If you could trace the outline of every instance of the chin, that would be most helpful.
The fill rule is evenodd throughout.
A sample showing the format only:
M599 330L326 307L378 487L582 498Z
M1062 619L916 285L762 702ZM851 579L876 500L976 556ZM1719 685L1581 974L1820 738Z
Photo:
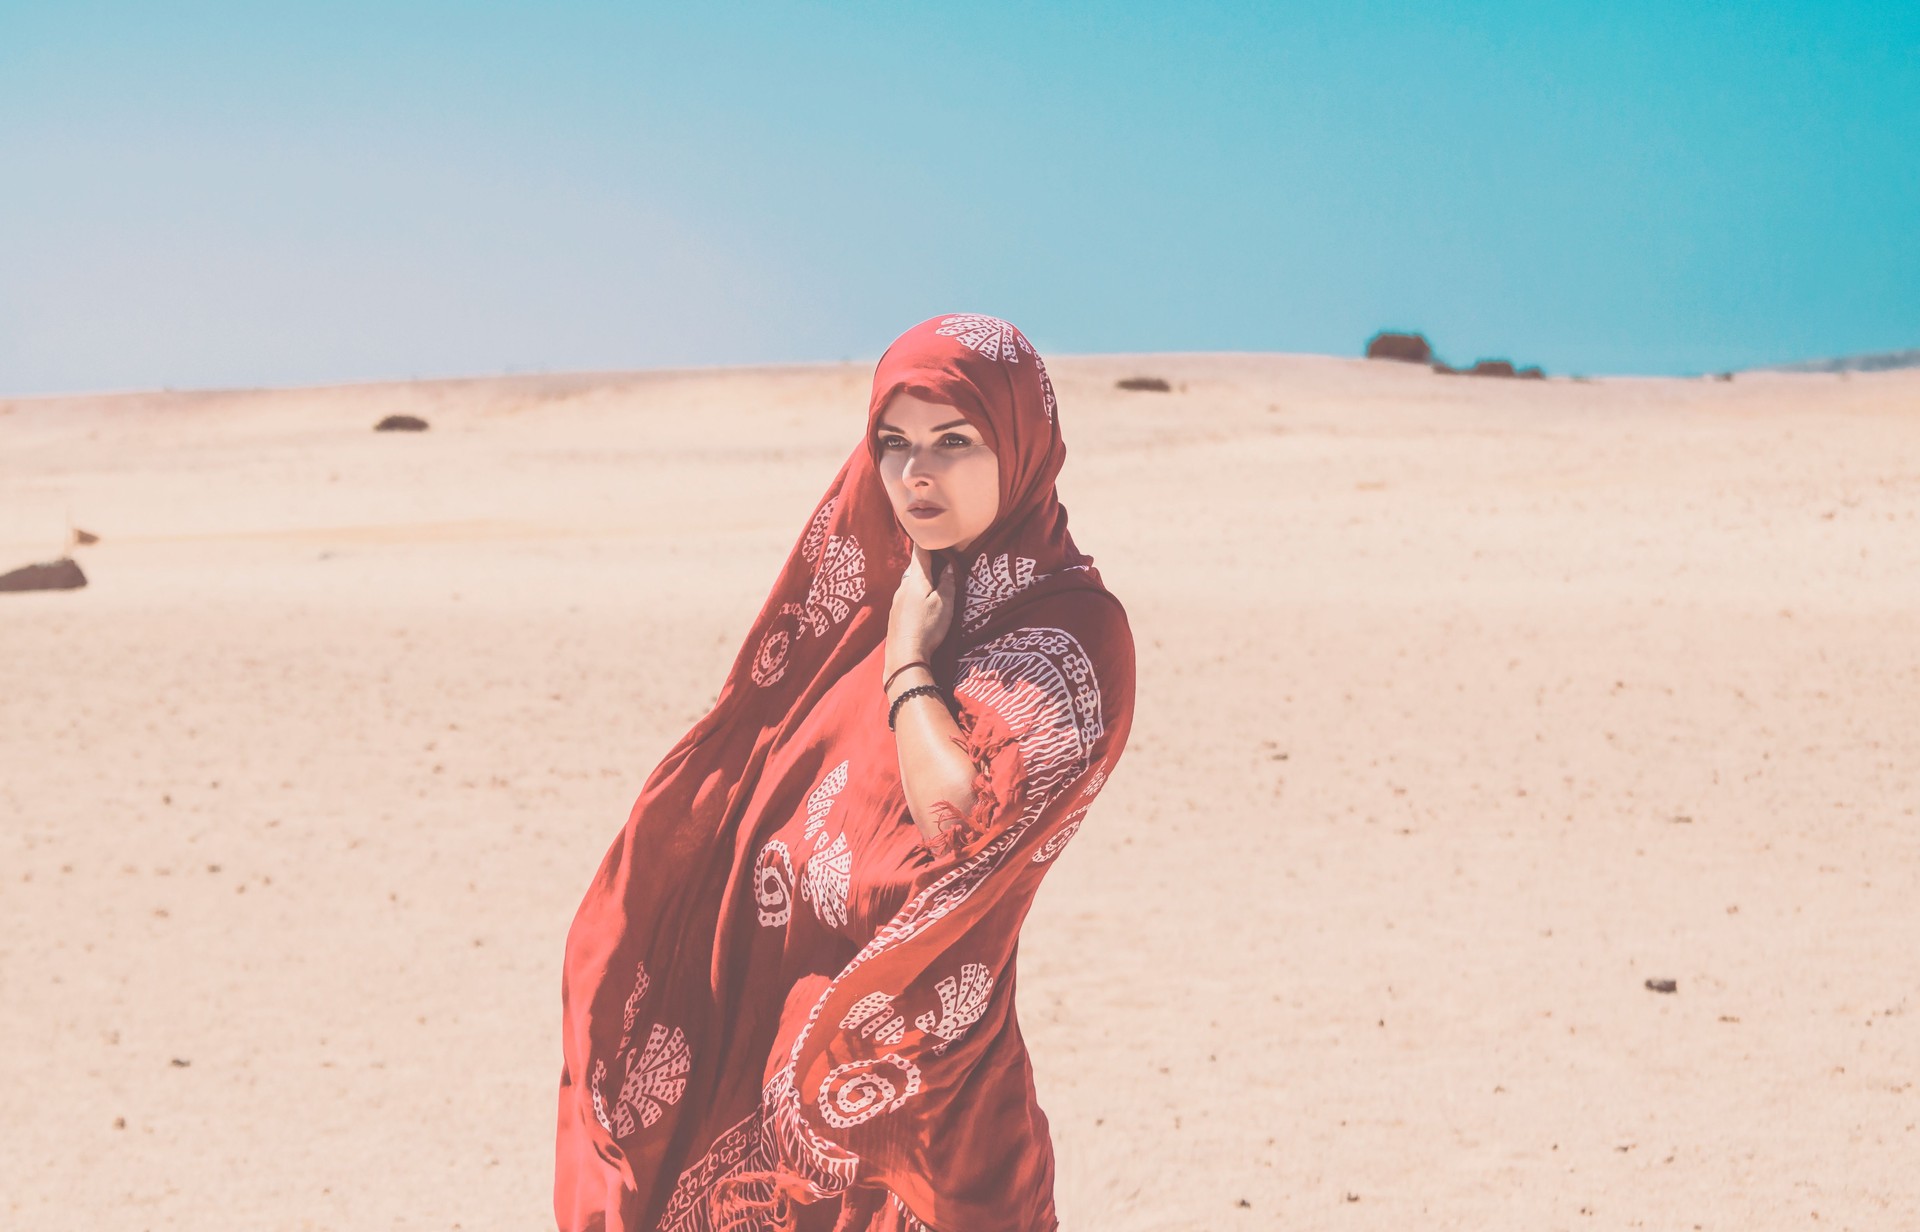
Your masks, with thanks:
M958 537L950 533L927 530L907 529L911 541L926 551L933 552L949 549L958 541Z
M961 535L949 527L917 524L902 514L897 520L915 545L929 552L940 551L950 549L962 539Z

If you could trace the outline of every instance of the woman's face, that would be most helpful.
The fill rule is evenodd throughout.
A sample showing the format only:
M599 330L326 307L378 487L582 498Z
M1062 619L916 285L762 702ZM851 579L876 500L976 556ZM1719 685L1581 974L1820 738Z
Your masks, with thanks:
M880 457L879 470L898 520L915 544L931 552L950 548L964 551L996 518L999 504L997 459L980 432L953 407L924 400L905 390L895 395L881 413L875 431Z

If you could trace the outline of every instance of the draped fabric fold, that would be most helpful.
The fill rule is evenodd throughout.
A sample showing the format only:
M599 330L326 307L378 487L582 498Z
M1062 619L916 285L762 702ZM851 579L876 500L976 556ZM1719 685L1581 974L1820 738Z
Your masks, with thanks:
M563 978L563 1066L559 1093L555 1209L562 1232L694 1232L781 1228L809 1232L1044 1232L1055 1227L1051 1144L1013 1007L1019 930L1042 878L1081 823L1124 747L1132 715L1134 650L1124 611L1072 540L1054 484L1065 456L1053 390L1039 355L1014 327L994 317L954 313L921 323L895 341L875 370L866 432L807 520L713 707L654 769L585 894L567 939ZM982 431L1000 466L999 515L964 555L942 554L964 573L963 604L933 662L976 770L974 813L937 843L924 841L907 810L880 677L889 604L910 554L878 474L873 426L900 390L954 406Z

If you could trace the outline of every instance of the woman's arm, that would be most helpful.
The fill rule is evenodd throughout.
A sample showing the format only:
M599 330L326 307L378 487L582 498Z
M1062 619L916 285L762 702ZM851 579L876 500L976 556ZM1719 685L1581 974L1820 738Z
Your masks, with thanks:
M974 765L966 753L960 731L943 695L928 693L908 698L897 711L895 733L903 788L910 813L926 841L940 841L943 832L964 821L974 806ZM913 687L939 684L926 666L904 666L931 657L950 627L954 607L955 569L949 567L937 585L930 582L931 556L916 545L895 597L890 616L882 680L892 679L886 690L888 706Z

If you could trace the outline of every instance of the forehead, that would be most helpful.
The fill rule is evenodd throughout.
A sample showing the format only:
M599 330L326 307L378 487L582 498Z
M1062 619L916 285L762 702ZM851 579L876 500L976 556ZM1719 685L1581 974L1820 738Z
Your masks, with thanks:
M952 425L971 427L962 412L951 405L930 401L912 391L902 390L893 395L878 417L879 422L895 428L911 431L927 431Z

